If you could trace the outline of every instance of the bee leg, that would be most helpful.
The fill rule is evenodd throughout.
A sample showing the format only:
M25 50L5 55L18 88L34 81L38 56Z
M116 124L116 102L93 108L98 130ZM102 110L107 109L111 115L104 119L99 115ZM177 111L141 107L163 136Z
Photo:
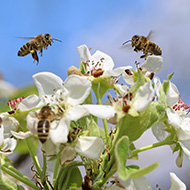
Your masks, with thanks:
M139 57L141 58L145 58L145 61L147 59L148 55L149 54L145 54Z
M43 49L41 47L40 52L41 57L42 55Z
M140 51L135 47L134 50L136 52Z
M34 64L35 62L36 60L37 62L37 66L39 62L38 54L37 56L37 51L34 51L34 53L32 53L32 56L34 60Z

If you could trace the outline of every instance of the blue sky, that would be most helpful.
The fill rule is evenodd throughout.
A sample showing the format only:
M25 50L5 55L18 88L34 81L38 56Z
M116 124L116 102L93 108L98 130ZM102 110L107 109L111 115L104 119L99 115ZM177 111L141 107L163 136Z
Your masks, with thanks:
M190 24L190 2L187 0L162 0L158 1L144 0L137 0L133 1L125 0L116 1L108 0L95 0L97 1L83 0L79 1L75 0L58 0L54 1L46 0L10 0L8 1L2 0L0 8L0 34L1 38L0 55L0 72L3 73L5 80L18 87L24 86L33 82L32 75L38 72L45 71L49 71L58 75L65 81L67 68L73 65L79 67L80 59L76 47L85 43L91 49L92 53L99 49L114 58L115 67L127 65L133 65L136 60L142 62L139 58L142 53L136 53L132 50L126 50L121 48L121 44L125 41L131 38L134 34L147 35L150 30L154 30L156 35L153 41L158 44L162 48L164 61L164 66L162 70L159 74L161 80L167 79L167 75L174 72L175 73L172 81L176 84L185 102L190 105L189 93L190 91L189 79L190 63L189 44ZM170 149L160 149L160 151L154 151L152 156L145 154L139 158L143 160L140 166L146 166L149 156L153 158L156 155L155 161L159 160L161 164L159 168L165 168L165 171L159 169L149 177L153 185L159 184L161 188L169 189L169 171L175 172L187 182L189 179L186 173L190 172L187 168L178 169L175 165L175 161ZM55 38L62 40L62 43L56 42L53 45L43 52L39 65L34 64L31 55L24 57L18 57L17 53L19 49L26 41L15 37L28 37L45 33L49 33ZM145 135L144 141L147 146L149 137ZM186 160L183 165L190 166L189 160ZM164 171L164 175L158 179L157 175ZM141 142L139 146L143 146Z

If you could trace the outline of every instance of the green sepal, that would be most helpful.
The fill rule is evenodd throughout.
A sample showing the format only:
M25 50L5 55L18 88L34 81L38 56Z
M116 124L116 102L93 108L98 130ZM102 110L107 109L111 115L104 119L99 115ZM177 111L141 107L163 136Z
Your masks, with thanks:
M168 75L168 80L171 80L174 74L175 73L172 73Z
M92 84L92 88L96 96L98 103L101 101L104 95L107 91L109 89L113 89L114 87L114 85L110 82L111 78L107 76L101 76L97 78L91 77L88 78L91 80Z
M83 75L84 73L85 75L86 64L84 64L84 62L81 58L80 65L79 69Z

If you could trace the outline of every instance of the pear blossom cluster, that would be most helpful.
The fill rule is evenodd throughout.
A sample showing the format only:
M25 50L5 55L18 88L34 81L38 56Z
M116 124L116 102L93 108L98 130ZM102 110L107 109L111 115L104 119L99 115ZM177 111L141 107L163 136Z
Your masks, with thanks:
M163 60L162 56L149 55L142 64L135 62L134 67L130 66L124 66L115 68L114 62L110 56L98 50L92 55L89 49L86 45L81 45L77 49L81 59L79 68L72 66L67 70L68 77L64 80L55 74L50 72L41 72L33 75L33 80L38 92L37 94L32 94L28 96L9 101L8 104L14 111L11 115L9 110L0 114L0 151L3 161L2 169L9 174L14 174L15 169L6 165L5 156L12 153L16 147L18 141L26 141L28 147L28 151L32 157L35 167L35 177L36 181L32 182L25 176L23 177L20 173L16 173L21 181L34 189L56 189L79 189L83 190L104 189L129 189L133 190L148 189L152 189L145 175L158 167L158 162L150 163L144 168L137 166L126 164L127 159L132 159L137 158L140 152L153 148L165 145L169 145L173 152L179 152L176 162L178 167L182 167L183 157L184 153L190 160L190 116L189 112L190 108L180 99L180 95L176 86L171 82L173 75L169 75L167 80L161 82L157 75L161 71L163 64ZM158 141L154 146L148 146L136 148L133 142L140 138L150 127L154 135ZM171 183L171 190L178 189L186 189L186 185L173 173L170 173ZM35 151L34 142L39 145L43 158L43 169L39 164ZM46 115L41 116L40 110L46 106L49 108L53 116L51 118ZM40 142L40 137L39 133L45 134L47 139ZM85 174L81 174L79 166L85 167ZM93 102L93 95L96 99L96 103ZM52 175L52 179L47 178ZM41 127L40 120L43 124Z

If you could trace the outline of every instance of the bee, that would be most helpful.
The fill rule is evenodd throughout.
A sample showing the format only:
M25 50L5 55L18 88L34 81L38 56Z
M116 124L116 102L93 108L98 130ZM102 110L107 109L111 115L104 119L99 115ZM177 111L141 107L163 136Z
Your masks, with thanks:
M145 58L149 55L160 55L162 54L162 50L161 49L158 45L151 41L149 39L152 34L152 31L150 31L147 37L144 36L134 35L131 40L129 40L123 43L122 45L124 45L129 42L131 42L132 47L135 47L134 50L135 51L137 52L143 50L144 55L143 55L139 58Z
M48 138L50 126L52 121L56 120L55 119L56 114L52 111L51 107L47 105L47 106L42 107L42 108L38 114L38 118L37 131L39 139L43 145L44 142L45 143Z
M39 62L39 60L38 56L37 51L40 51L41 57L42 55L43 49L48 49L46 48L50 45L51 46L53 41L55 40L61 42L63 41L53 38L52 38L50 34L46 33L46 34L43 35L43 34L38 35L34 37L22 37L20 38L31 39L30 41L29 41L20 48L18 52L18 56L25 56L31 53L35 63L36 60L37 62L37 66Z

